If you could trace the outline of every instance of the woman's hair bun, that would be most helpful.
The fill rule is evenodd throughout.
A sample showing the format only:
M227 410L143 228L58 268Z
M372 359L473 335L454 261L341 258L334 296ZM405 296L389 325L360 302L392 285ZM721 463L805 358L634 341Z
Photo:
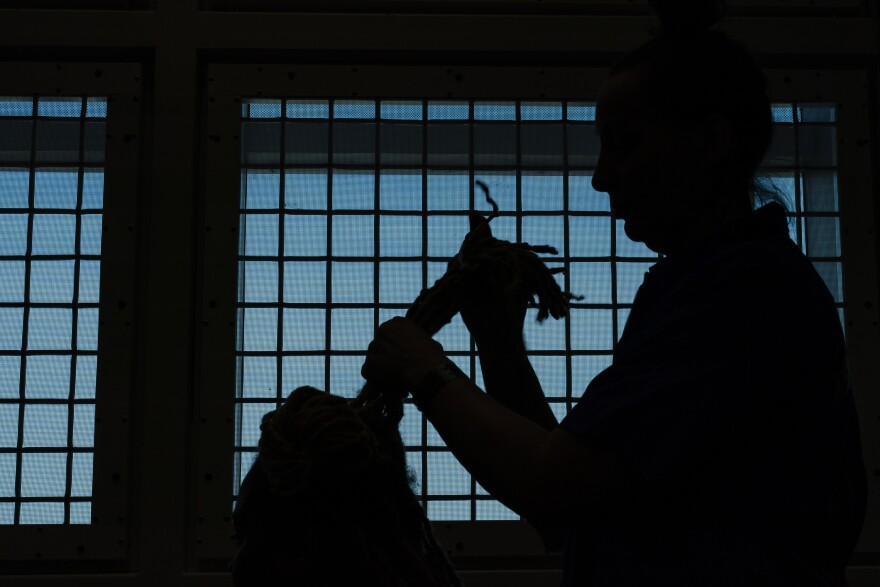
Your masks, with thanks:
M722 18L726 13L727 6L725 0L648 0L648 4L660 22L662 34L689 35L706 31Z

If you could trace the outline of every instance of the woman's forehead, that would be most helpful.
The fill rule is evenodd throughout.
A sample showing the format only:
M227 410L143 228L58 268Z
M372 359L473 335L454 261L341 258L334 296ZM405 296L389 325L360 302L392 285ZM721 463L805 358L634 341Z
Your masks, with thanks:
M599 93L596 106L596 123L598 128L605 126L616 126L620 124L630 125L636 123L642 115L639 97L639 86L637 77L631 73L622 73L612 77L606 81Z

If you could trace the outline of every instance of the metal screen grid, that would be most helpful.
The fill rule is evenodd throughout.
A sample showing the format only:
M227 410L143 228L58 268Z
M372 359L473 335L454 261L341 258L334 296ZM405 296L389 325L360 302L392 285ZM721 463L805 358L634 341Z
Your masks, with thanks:
M87 524L91 522L97 347L104 148L107 102L103 97L0 97L0 325L0 524Z
M559 255L545 257L550 266L564 266L568 272L557 276L562 287L586 297L573 305L569 319L537 325L531 309L524 329L530 357L556 417L563 418L591 379L608 365L639 285L658 255L623 235L622 222L611 219L607 197L592 190L591 178L600 147L594 132L595 104L582 102L255 99L242 102L242 187L239 276L238 365L234 495L254 456L262 414L276 407L294 387L309 385L351 398L363 384L360 373L366 347L379 323L404 312L419 291L439 278L468 230L467 210L490 210L474 187L475 179L487 183L502 212L490 226L497 238L557 246ZM833 106L778 104L773 109L777 135L761 175L779 189L791 210L792 237L817 265L842 309ZM409 403L400 426L417 487L431 520L516 519L515 514L488 496L453 457L428 421ZM459 316L436 336L452 359L482 387L482 377L474 346Z

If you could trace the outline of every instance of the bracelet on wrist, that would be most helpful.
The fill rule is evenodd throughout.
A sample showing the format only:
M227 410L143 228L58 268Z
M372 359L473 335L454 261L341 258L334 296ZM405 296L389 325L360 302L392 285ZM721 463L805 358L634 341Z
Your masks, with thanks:
M423 412L430 406L440 389L449 383L461 378L467 378L466 374L452 361L446 361L427 372L418 384L414 385L410 391L415 405L419 410Z

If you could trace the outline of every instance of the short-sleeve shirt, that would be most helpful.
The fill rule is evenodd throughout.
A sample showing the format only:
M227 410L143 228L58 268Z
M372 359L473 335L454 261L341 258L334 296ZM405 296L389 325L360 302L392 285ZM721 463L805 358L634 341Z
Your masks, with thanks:
M564 585L713 586L732 585L817 586L834 585L857 542L865 512L866 480L854 403L848 384L844 341L836 304L821 277L788 236L787 219L781 206L771 204L755 212L738 238L708 242L697 249L664 258L647 273L614 354L611 366L595 377L561 427L606 449L643 482L644 490L602 517L579 522L568 538Z

